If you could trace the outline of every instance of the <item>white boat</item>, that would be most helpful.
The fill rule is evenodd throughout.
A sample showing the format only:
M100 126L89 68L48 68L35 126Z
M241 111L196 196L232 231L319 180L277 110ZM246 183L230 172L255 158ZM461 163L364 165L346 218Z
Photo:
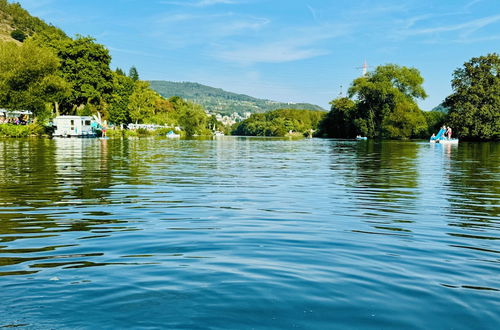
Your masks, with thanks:
M225 134L224 133L219 131L215 131L214 134L214 136L225 136Z
M180 138L180 134L177 134L173 131L169 131L166 135L167 138Z
M55 130L53 134L54 137L97 137L95 130L95 121L92 117L88 116L59 116L54 118L54 122Z
M432 143L447 144L457 144L459 143L459 139L448 139L444 138L446 139L432 139L428 142Z
M447 130L445 126L443 126L439 131L437 135L432 135L429 141L430 143L449 144L458 144L459 140L460 139L454 139L446 137L447 133L446 134Z
M368 138L364 136L358 136L360 135L356 136L356 140L367 140Z

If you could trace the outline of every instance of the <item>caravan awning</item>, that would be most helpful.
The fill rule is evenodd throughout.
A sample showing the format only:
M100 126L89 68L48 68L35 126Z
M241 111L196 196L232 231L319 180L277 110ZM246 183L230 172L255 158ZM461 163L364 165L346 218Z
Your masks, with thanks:
M32 111L26 110L16 110L0 109L0 115L7 117L18 117L22 115L31 115L33 114Z

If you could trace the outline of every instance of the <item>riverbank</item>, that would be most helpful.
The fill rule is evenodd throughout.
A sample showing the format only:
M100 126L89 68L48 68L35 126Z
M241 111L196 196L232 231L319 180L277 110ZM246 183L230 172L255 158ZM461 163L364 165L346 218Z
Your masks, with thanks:
M34 136L36 137L49 136L49 132L48 132L46 127L43 126L36 123L26 125L4 124L0 124L0 137L7 137L16 138Z

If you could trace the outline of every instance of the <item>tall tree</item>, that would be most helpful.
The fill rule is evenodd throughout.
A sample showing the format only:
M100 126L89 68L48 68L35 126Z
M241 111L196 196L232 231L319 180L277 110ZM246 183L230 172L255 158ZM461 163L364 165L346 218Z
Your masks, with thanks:
M207 125L208 117L201 106L193 103L190 103L182 109L181 108L182 113L179 119L179 122L188 136L192 136L196 134L204 135L208 132Z
M418 69L389 64L377 68L366 76L355 79L349 90L349 97L356 97L358 103L353 122L358 133L370 137L407 138L417 134L425 128L425 118L416 103L416 99L422 99L427 96L422 86L423 80ZM408 125L413 122L413 129Z
M126 76L125 72L120 68L116 68L115 73L122 76Z
M484 56L476 57L465 63L463 67L454 71L452 83L453 93L446 98L444 105L449 108L449 124L461 138L479 140L500 139L500 58L498 54L494 53Z
M330 102L331 106L331 110L320 124L320 131L319 135L323 136L339 138L352 138L357 134L354 122L354 116L356 112L356 103L352 100L346 97L341 97Z
M134 81L138 81L139 79L139 74L137 68L134 66L132 66L129 71L129 77Z
M41 115L45 108L46 103L58 103L69 94L70 88L69 84L62 79L58 74L58 69L60 65L58 58L49 50L38 47L33 43L28 41L19 46L12 42L2 43L0 49L0 106L15 109L24 109L33 110L36 115Z
M141 81L136 81L135 83L133 92L130 96L128 107L130 117L133 122L140 123L151 123L151 117L153 117L155 112L155 104L156 99L160 97L156 92L152 91L149 87L149 83Z
M130 78L116 71L113 75L113 92L110 100L109 115L109 122L116 124L122 124L130 122L130 116L128 107L130 102L130 97L134 91L134 81Z
M108 51L103 45L97 44L93 38L79 36L75 40L67 39L57 42L54 46L61 61L61 67L62 77L73 85L72 94L65 104L67 112L72 112L88 103L96 105L103 104L103 99L109 99L113 90L113 75L109 66L111 59Z

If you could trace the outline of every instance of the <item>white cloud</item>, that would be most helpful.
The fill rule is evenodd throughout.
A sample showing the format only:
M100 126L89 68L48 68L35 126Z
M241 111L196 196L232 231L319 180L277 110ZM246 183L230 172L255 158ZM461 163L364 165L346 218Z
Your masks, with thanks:
M247 65L258 63L277 63L301 60L328 54L328 51L320 49L310 48L303 45L286 42L278 42L252 46L242 47L230 50L224 50L215 54L216 57L222 60Z
M271 23L270 19L262 17L254 17L230 12L209 14L191 13L182 13L163 13L152 20L154 24L152 28L154 38L161 41L166 48L181 48L193 46L206 48L213 44L225 44L227 38L233 37L247 40L249 36L258 34L262 30Z
M214 26L214 31L212 31L214 35L225 36L231 35L235 35L245 31L258 31L271 22L269 19L265 18L251 17L247 17L249 18L244 18L229 20L226 22L220 22Z

